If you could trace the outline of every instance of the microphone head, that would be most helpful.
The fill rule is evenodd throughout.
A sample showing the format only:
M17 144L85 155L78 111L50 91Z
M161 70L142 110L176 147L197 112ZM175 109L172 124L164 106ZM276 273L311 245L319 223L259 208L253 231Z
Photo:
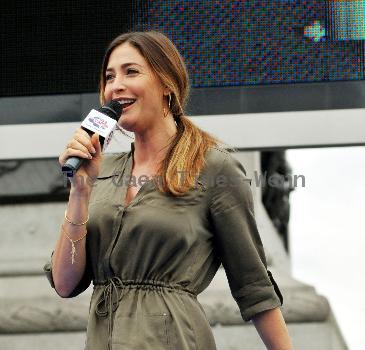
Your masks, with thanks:
M111 118L117 121L122 113L122 105L116 100L111 100L100 108L98 111L105 114Z

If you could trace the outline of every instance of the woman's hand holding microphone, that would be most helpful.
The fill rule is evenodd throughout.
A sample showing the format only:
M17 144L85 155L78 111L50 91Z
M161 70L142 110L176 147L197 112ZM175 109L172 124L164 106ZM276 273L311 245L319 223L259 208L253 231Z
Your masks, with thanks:
M113 134L113 132L122 113L122 106L118 100L112 100L107 103L96 110L92 109L82 123L80 128L76 129L72 139L68 143L64 152L60 155L59 160L63 172L70 178L71 184L71 190L70 194L90 194L94 182L99 173L101 164L102 145L107 146Z
M93 183L98 175L99 174L102 156L101 149L101 145L99 140L99 136L96 132L91 136L84 130L80 126L75 132L72 138L68 143L64 152L59 157L59 162L62 167L68 158L74 156L79 157L85 160L72 178L70 176L71 186L71 191L80 194L85 194L89 195L92 189Z

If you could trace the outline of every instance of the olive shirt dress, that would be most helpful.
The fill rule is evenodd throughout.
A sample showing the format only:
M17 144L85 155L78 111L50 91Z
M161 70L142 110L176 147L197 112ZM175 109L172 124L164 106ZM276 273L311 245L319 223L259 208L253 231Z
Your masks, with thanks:
M93 282L94 286L90 306L85 349L92 350L215 350L216 346L209 324L203 309L196 297L209 285L221 263L225 269L232 294L238 305L244 320L249 320L257 313L280 306L282 302L281 293L266 265L265 255L254 217L254 210L250 182L242 165L225 150L220 148L211 148L206 155L206 166L196 180L196 185L181 198L159 192L153 180L145 181L134 199L125 207L124 200L133 167L134 142L130 152L104 157L100 174L95 182L90 201L88 231L86 244L87 262L84 276L70 297L80 294ZM52 266L49 262L44 268L53 288Z

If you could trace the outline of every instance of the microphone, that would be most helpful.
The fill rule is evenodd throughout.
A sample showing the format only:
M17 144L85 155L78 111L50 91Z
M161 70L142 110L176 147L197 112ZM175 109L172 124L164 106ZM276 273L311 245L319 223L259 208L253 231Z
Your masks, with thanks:
M109 144L112 137L117 124L118 119L122 113L122 106L119 102L115 100L111 100L111 101L102 106L98 110L92 109L83 121L80 127L87 132L90 136L96 132L99 134L99 140L102 147L103 152ZM74 173L79 169L85 159L78 157L72 156L74 157L69 157L65 163L62 167L62 171L66 174L67 177L73 177Z

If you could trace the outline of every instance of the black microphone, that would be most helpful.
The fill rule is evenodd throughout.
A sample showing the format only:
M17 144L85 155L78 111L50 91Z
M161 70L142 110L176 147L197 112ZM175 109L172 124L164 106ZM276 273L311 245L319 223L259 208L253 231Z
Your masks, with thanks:
M92 109L81 124L81 128L87 132L90 136L96 132L99 134L99 140L102 147L102 151L104 151L110 142L111 139L119 118L122 113L122 106L119 102L115 100L111 100L111 101L99 108L98 110ZM62 171L66 174L67 177L73 177L74 173L79 169L85 159L78 157L72 156L74 157L69 157L65 163L62 167Z

